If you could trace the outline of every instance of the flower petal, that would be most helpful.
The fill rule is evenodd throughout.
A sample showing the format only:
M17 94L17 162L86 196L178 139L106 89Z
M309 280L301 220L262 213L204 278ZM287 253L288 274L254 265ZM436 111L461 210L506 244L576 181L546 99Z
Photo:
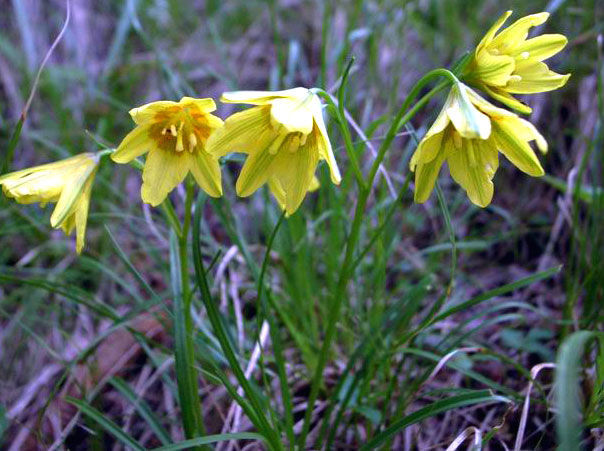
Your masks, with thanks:
M550 70L546 64L542 62L533 62L530 60L526 62L521 62L517 64L516 74L521 78L517 80L513 79L506 85L506 90L511 93L523 94L527 94L550 91L565 85L571 74L564 75L556 73Z
M490 46L499 48L501 52L512 52L518 46L523 43L528 35L529 30L533 27L543 24L549 18L549 13L545 12L529 15L521 18L499 33L493 40L490 45Z
M319 159L316 135L311 133L304 145L300 146L296 151L290 152L282 150L276 159L272 171L274 175L280 182L286 194L285 207L287 214L291 215L298 209L310 188Z
M529 59L533 61L542 61L560 52L567 44L568 40L564 35L558 34L544 34L533 38L529 39L516 46L512 55L525 60Z
M497 20L487 32L477 47L476 54L491 43L495 35L507 20L512 13L512 11L508 10L497 19Z
M476 53L474 64L472 67L471 78L485 83L489 85L498 86L505 86L513 73L515 68L515 59L508 55L493 55L487 48L482 51Z
M206 143L206 151L217 157L221 157L231 152L239 152L250 153L267 146L267 138L273 135L270 126L270 107L266 106L260 106L251 108L247 110L235 113L226 119L223 126L212 133Z
M487 85L481 85L480 88L491 97L495 99L509 107L521 113L525 114L529 114L532 112L532 108L513 97L512 95L500 88L496 87L490 87Z
M279 180L276 176L271 176L268 180L268 185L271 192L274 197L282 210L286 210L286 194Z
M310 106L317 130L313 133L317 133L317 142L320 159L325 160L329 166L331 179L334 184L338 185L341 181L341 176L327 132L323 117L323 112L321 103L316 94L311 101Z
M502 120L494 123L493 135L498 149L506 158L522 171L532 176L540 176L544 175L544 171L532 148L521 135L516 134L516 130L515 125L519 125L517 121L507 120Z
M202 98L182 97L179 103L181 106L185 107L189 106L193 106L203 113L210 113L216 110L216 104L212 98Z
M175 111L180 108L178 103L173 101L156 101L131 109L129 112L134 122L139 125L144 124L154 119L157 114L164 111L169 110L173 110Z
M90 199L92 185L94 178L90 177L86 183L81 196L78 202L77 208L75 212L76 242L76 251L79 255L83 249L85 242L85 237L87 222Z
M298 87L293 89L278 91L240 91L224 92L221 97L221 102L226 103L242 103L260 105L264 105L272 103L275 99L284 98L302 99L307 96L309 91L307 88Z
M141 195L143 202L156 206L162 203L166 197L178 184L182 182L189 170L190 166L190 155L186 152L179 152L167 151L157 148L151 150L147 156L143 172L143 183L141 189Z
M451 133L447 133L442 139L442 148L440 152L438 152L435 158L426 163L420 162L419 161L415 169L415 184L414 201L417 203L423 203L427 201L431 193L443 163L445 160L447 155L451 150L453 145L451 135Z
M492 178L494 174L492 150L487 146L483 145L484 141L465 139L462 142L462 146L449 153L447 160L451 174L455 181L459 184L466 190L468 197L472 203L483 208L489 205L492 200L494 189Z
M51 216L50 221L52 227L59 227L65 219L75 213L80 199L86 187L94 177L97 166L95 161L91 160L89 164L83 165L73 172L68 179L64 180L64 184L56 206Z
M465 85L457 83L452 86L449 96L450 100L446 103L450 105L446 111L449 118L460 135L465 138L474 138L487 139L491 132L491 122L488 116L482 113L473 105L468 96Z
M236 183L236 191L239 196L246 197L250 195L266 182L269 177L273 175L272 168L273 163L278 153L282 143L287 135L273 135L273 138L268 147L263 148L250 153L246 160ZM269 150L269 146L274 146L274 149Z
M300 100L287 98L282 98L271 101L271 124L278 123L290 133L298 132L307 135L312 131L313 125L313 116L308 104L309 99ZM314 95L309 92L308 96Z
M150 138L151 124L145 124L134 128L122 141L115 152L111 156L112 160L117 163L127 163L155 147L155 142Z
M190 167L192 173L197 182L206 193L213 197L222 197L221 174L220 167L217 158L202 150L198 150L190 155L191 160Z

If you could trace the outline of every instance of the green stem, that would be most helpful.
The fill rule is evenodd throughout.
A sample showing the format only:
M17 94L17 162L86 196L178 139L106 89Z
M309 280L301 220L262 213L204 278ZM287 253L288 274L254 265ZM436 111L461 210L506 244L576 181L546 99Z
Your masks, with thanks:
M221 318L220 313L211 295L206 270L203 263L200 246L193 245L193 259L195 267L195 272L201 293L201 297L214 332L231 369L249 401L251 407L250 418L266 438L272 450L282 450L283 446L278 431L272 428L265 415L266 407L261 401L251 384L246 377L240 365L233 346ZM198 200L193 225L193 243L199 243L201 215L201 202Z
M359 237L366 204L370 194L377 171L385 155L397 133L433 96L448 84L440 85L433 89L425 95L410 109L411 104L419 94L426 84L439 77L447 77L449 84L458 81L453 73L445 69L437 69L428 73L418 81L409 94L396 115L372 165L367 180L359 184L359 193L352 224L351 230L346 243L345 255L334 296L328 308L327 323L327 328L313 377L302 429L298 442L298 448L301 450L305 448L313 410L323 379L323 372L327 362L332 342L335 336L337 323L343 304L346 288L354 265L354 255ZM341 127L348 131L344 133L346 148L348 155L354 154L354 148L350 147L346 136L350 136L345 117L341 117L341 109L336 109ZM330 95L321 90L316 90L317 93L333 103Z
M192 296L189 277L187 252L189 231L191 222L191 214L194 191L194 185L190 179L186 182L185 214L180 235L178 234L179 230L174 230L178 238L178 255L177 268L173 268L173 272L177 270L181 273L175 275L174 279L180 278L179 292L175 293L174 305L175 365L179 398L182 414L182 419L186 438L191 439L205 435L205 430L201 413L201 403L198 386L198 376L195 364L193 321L191 315L191 306Z

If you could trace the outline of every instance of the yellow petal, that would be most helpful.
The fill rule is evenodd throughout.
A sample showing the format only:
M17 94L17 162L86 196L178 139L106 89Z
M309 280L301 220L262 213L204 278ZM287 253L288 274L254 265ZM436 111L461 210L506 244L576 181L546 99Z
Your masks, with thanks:
M467 93L465 85L456 82L452 87L446 105L448 105L446 111L449 118L460 135L465 138L474 138L487 139L491 132L491 122L489 117L479 111L472 103Z
M442 149L442 143L444 135L444 131L439 133L428 136L429 131L425 137L421 140L410 161L410 169L414 171L418 164L427 164L434 160Z
M222 197L221 174L220 167L217 158L202 150L199 150L190 155L191 160L190 167L192 173L197 182L206 193L213 197Z
M341 181L341 176L327 132L323 117L322 105L318 97L314 95L310 102L310 106L317 130L315 131L320 159L325 160L329 166L332 183L338 185Z
M466 190L469 200L476 205L484 208L490 204L493 196L494 189L492 178L494 174L493 163L492 148L483 144L487 141L464 139L461 148L457 148L453 151L449 153L447 160L451 174L455 181Z
M271 192L274 197L282 210L286 210L286 194L282 186L277 177L271 176L268 180L268 185Z
M251 108L247 110L235 113L226 119L223 126L212 133L206 143L206 150L213 155L217 157L223 156L231 152L241 152L248 153L260 148L267 146L267 139L272 137L272 133L270 127L270 107L266 106L260 106Z
M415 184L414 201L417 203L423 203L427 201L434 187L435 182L437 178L445 158L445 153L441 152L434 159L427 163L421 163L416 166L415 173Z
M186 107L193 106L203 113L208 113L212 112L216 110L216 104L212 98L202 98L182 97L179 103L181 106Z
M484 113L492 119L495 119L503 117L517 117L517 115L505 109L497 107L489 102L481 96L475 91L468 87L466 91L470 100L480 111Z
M179 103L172 101L156 101L131 109L129 112L134 122L139 125L144 124L153 120L158 113L163 112L167 110L172 110L176 111L179 107Z
M275 100L281 98L287 98L302 99L309 94L309 90L306 88L299 87L293 89L278 91L240 91L224 92L221 97L221 102L226 103L242 103L260 105L264 105L269 104Z
M502 14L499 18L487 32L477 47L476 54L480 51L485 47L489 45L498 31L507 20L513 11L509 10Z
M309 189L310 192L313 192L319 189L320 187L320 182L317 177L313 175L313 177L310 184Z
M236 190L238 195L242 197L246 197L250 195L263 185L272 174L272 166L276 156L279 152L280 145L285 137L285 136L274 135L272 141L269 146L275 145L278 148L273 151L269 151L268 147L254 152L250 153L244 164L236 183Z
M517 80L514 79L509 82L505 89L510 93L527 94L550 91L565 85L571 74L564 75L558 74L550 70L546 64L542 62L533 62L531 60L517 64L516 74L521 78Z
M281 125L287 132L291 133L298 132L307 135L312 131L314 121L313 116L309 108L309 104L308 100L301 100L286 98L274 100L271 104L271 124L277 123Z
M486 49L476 54L470 77L473 79L478 80L489 85L498 86L505 86L513 73L515 68L515 60L512 56L506 55L493 55Z
M117 163L128 163L137 157L147 152L155 147L155 142L150 136L151 124L145 124L134 128L122 141L115 152L111 154L111 159Z
M304 145L300 146L297 151L291 152L283 151L279 152L278 156L275 160L272 172L279 181L284 190L286 195L285 204L285 210L290 215L294 213L299 207L310 188L319 159L316 135L311 133Z
M525 41L529 31L533 27L543 24L549 18L549 13L545 12L533 14L521 18L499 33L493 40L490 45L490 46L499 48L501 52L513 52L515 48Z
M83 249L85 242L85 237L87 222L89 206L93 177L90 177L87 182L81 195L75 213L76 241L76 250L79 255Z
M143 202L156 206L162 203L166 197L178 184L182 182L189 170L190 159L188 152L179 152L165 151L157 148L151 150L147 156L143 173L143 183L141 189L141 195Z
M568 41L564 35L558 34L545 34L527 40L515 47L512 56L525 60L529 59L535 61L542 61L560 52L566 45Z
M513 97L512 95L500 88L496 87L490 87L487 85L481 85L480 88L484 91L491 97L499 101L509 107L524 114L529 114L532 112L532 108Z
M69 179L64 181L64 185L56 206L51 216L50 221L52 227L59 227L65 218L74 214L78 206L78 203L89 181L93 179L97 167L95 162L91 162L90 164L81 166L77 171L70 175Z
M506 120L507 121L498 121L494 123L494 131L493 135L498 149L506 158L522 171L532 176L540 176L544 175L544 171L533 150L523 137L516 134L516 130L514 126L518 122Z

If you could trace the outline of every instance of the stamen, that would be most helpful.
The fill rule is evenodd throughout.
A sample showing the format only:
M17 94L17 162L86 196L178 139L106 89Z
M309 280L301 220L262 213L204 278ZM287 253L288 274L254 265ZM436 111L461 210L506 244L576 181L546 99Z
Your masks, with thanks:
M172 136L176 137L177 136L177 132L176 127L174 124L171 124L170 127L170 131L172 135Z
M300 136L299 134L295 134L290 140L289 144L288 149L290 153L293 153L297 151L300 145Z
M279 134L273 141L270 146L268 150L269 154L274 155L278 152L287 136L287 134Z
M178 131L176 135L177 136L176 151L180 152L184 150L183 139L183 135L182 131L184 124L185 123L181 121L179 125Z
M197 144L197 140L196 136L192 131L189 136L189 151L192 153Z
M167 127L164 127L161 132L162 135L165 135L167 132Z
M530 55L531 54L527 51L520 53L520 58L524 60L528 59Z
M468 144L467 149L470 165L470 167L475 167L477 163L476 160L475 149L472 140L468 140Z
M518 75L514 75L510 76L510 81L514 81L518 82L522 80L522 77Z

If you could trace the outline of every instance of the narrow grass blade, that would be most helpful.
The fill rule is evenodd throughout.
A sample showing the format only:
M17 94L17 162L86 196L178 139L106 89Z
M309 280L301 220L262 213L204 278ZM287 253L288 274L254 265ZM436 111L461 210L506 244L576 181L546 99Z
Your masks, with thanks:
M104 416L101 412L91 406L87 402L71 397L66 397L65 400L79 408L81 412L96 422L107 432L123 443L125 445L137 451L143 451L146 449L137 442L112 421Z
M180 442L170 445L164 446L157 448L153 448L153 451L175 451L184 449L188 449L195 446L203 445L225 441L238 440L256 440L265 441L265 438L261 434L255 433L249 433L243 432L241 433L231 433L211 435L204 437Z
M139 415L143 418L160 441L165 445L171 444L171 438L167 431L164 429L159 420L151 410L148 404L136 394L126 382L119 378L114 378L110 380L110 384L120 392L136 409Z
M174 319L174 342L175 366L182 420L186 435L190 438L195 438L201 434L201 406L198 389L198 385L195 368L194 353L192 342L187 335L192 329L187 323L191 321L190 316L187 311L190 307L190 303L184 298L181 277L181 267L178 241L174 232L170 235L170 258L171 282L173 291Z
M450 397L430 404L409 415L405 416L391 425L386 429L376 435L360 449L364 451L375 449L399 432L410 425L414 424L447 411L454 409L477 404L510 403L511 401L504 397L495 395L490 390L483 390Z
M557 357L555 379L555 396L557 409L556 422L559 450L581 450L581 432L583 428L581 420L580 393L579 395L581 360L586 351L588 343L595 338L604 339L604 333L589 331L577 331L571 335L562 343Z

